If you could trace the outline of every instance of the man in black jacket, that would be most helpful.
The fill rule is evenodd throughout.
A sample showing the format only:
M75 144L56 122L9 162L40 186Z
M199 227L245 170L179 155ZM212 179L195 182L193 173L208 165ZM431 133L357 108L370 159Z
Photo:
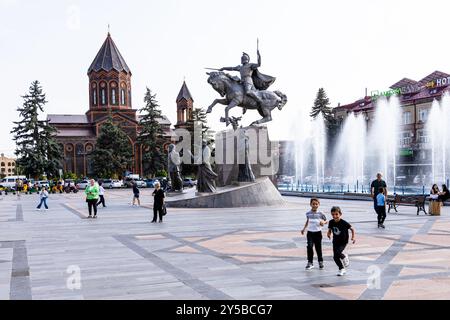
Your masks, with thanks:
M380 188L383 188L384 192L383 192L387 200L387 185L385 181L383 180L382 179L382 174L380 173L377 174L377 179L372 182L371 185L371 195L374 201L374 209L378 214L377 209L377 196L380 192Z

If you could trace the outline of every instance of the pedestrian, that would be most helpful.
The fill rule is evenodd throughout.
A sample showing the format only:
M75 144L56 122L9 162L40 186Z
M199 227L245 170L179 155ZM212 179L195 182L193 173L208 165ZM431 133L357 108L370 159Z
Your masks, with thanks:
M377 196L377 204L378 224L378 228L382 228L385 229L384 222L386 218L386 200L385 196L383 192L384 191L382 187L380 187L379 190L379 192Z
M165 194L161 186L160 182L156 182L155 185L155 189L153 193L154 198L153 213L154 213L152 223L156 223L157 221L157 215L159 212L159 223L162 223L163 221L164 209L163 211L164 204Z
M387 185L385 181L383 180L382 179L382 174L380 173L377 174L377 179L372 182L371 185L371 195L374 202L374 209L377 214L378 214L377 209L377 196L379 193L380 188L383 188L383 192L386 198L387 198Z
M439 188L437 184L433 184L433 185L430 191L430 199L434 200L438 200L440 192Z
M330 240L333 233L333 258L339 269L337 276L344 276L346 273L346 268L350 265L348 255L343 253L349 241L349 234L348 230L351 230L352 234L351 242L356 243L355 236L355 229L346 221L342 219L342 210L338 207L333 207L331 210L331 214L333 219L329 221L328 227L328 231L327 235Z
M43 187L39 194L40 198L40 202L38 206L37 205L37 210L40 211L41 211L42 204L44 204L46 212L47 210L48 212L49 208L47 204L47 201L49 194L46 188L44 187Z
M99 182L99 202L97 204L98 207L101 203L103 207L104 208L106 207L104 195L105 195L105 190L103 186L103 182Z
M99 188L94 179L90 179L90 184L86 187L85 191L86 197L86 201L88 204L89 215L88 218L92 218L97 219L97 204L99 196ZM92 217L92 208L94 212L94 216Z
M138 187L136 182L133 181L133 199L132 204L134 207L137 200L138 205L137 205L139 208L140 204L140 198L139 200L140 195L140 191Z
M319 268L322 269L324 268L322 252L322 228L327 222L327 218L323 213L318 211L320 204L319 199L313 197L310 201L311 210L306 213L306 222L304 228L300 231L303 236L307 229L307 256L308 262L306 266L306 270L310 270L314 268L313 262L314 254L314 246L318 257Z
M438 201L444 202L450 199L450 192L446 185L444 183L442 186L442 192L439 193Z

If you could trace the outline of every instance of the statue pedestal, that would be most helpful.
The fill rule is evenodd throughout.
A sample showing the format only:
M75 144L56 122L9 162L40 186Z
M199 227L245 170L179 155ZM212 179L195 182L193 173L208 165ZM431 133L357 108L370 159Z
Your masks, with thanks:
M183 190L184 191L179 191L169 192L165 195L168 197L176 197L187 193L187 192Z
M252 183L244 183L244 185L238 186L229 186L221 188L218 188L216 193L199 193L170 198L166 202L167 207L172 208L229 208L252 207L265 207L269 206L284 207L286 204L281 195L272 182L267 178L261 178Z
M216 144L215 157L215 170L218 175L217 184L218 187L228 186L237 180L239 169L239 164L245 164L245 147L239 138L241 134L240 130L245 130L248 137L249 157L249 161L251 165L253 173L256 179L263 177L268 177L274 181L279 168L279 141L274 142L270 141L267 127L263 126L260 127L252 126L233 131L232 129L217 133L215 139Z

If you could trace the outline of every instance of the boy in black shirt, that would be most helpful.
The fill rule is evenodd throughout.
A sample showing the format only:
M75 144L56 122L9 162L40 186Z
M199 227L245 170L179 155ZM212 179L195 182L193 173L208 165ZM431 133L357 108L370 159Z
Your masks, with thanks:
M343 253L348 243L349 239L349 234L348 230L351 230L352 234L352 239L353 244L356 242L355 237L355 229L347 222L341 218L342 214L340 207L333 207L331 210L331 214L333 219L329 221L329 229L327 235L330 240L333 233L333 251L334 255L333 257L335 262L339 268L338 276L342 276L346 274L346 270L345 268L349 266L349 261L348 256Z

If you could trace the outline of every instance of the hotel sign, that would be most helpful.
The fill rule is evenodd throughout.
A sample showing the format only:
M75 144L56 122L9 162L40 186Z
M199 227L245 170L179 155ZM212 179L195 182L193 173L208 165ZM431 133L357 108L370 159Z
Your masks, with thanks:
M428 88L432 88L441 87L445 86L450 85L450 76L448 77L441 78L439 79L433 80L429 82L425 85Z

